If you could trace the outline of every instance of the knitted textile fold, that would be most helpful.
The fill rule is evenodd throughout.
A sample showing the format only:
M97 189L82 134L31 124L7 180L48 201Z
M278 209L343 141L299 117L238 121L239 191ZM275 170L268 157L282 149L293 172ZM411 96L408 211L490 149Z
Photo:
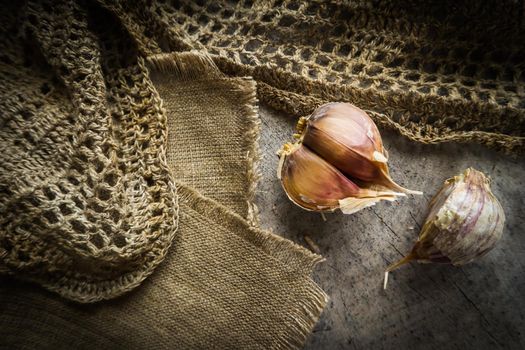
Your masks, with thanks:
M254 227L238 215L216 202L201 196L193 190L183 186L179 190L180 218L178 231L165 260L143 284L131 292L118 298L89 305L70 303L54 295L17 281L0 278L0 338L5 348L86 349L211 349L296 349L303 345L326 303L326 296L310 277L314 265L319 261L320 257L289 241Z
M457 142L476 142L511 152L523 152L525 140L525 10L521 1L504 0L472 1L435 1L419 0L401 1L268 1L264 0L218 1L142 1L136 2L100 0L135 37L140 51L152 53L197 49L209 53L222 72L234 76L252 76L258 83L258 100L295 117L310 114L319 104L332 101L348 101L368 111L380 126L393 129L412 140L424 143Z
M259 120L257 116L256 83L249 77L226 77L206 53L192 52L143 56L135 45L136 41L110 12L92 2L63 1L11 4L1 19L1 28L10 34L0 38L0 73L5 83L0 88L3 111L0 132L0 181L0 272L16 277L0 276L0 339L7 348L102 349L184 348L191 349L218 348L269 349L302 347L328 299L311 278L313 268L323 258L294 243L257 227L257 210L253 202L257 173ZM53 293L37 287L35 281Z
M0 86L2 117L0 131L0 271L19 275L28 280L34 281L71 299L88 302L115 297L138 286L164 258L176 231L178 218L175 186L166 163L165 151L167 124L159 96L148 77L144 59L136 55L131 40L127 50L121 52L117 47L127 36L115 26L96 26L98 32L89 28L94 16L76 2L54 2L52 9L47 3L11 4L2 15L0 51L3 58L0 64Z
M509 152L522 153L525 137L525 34L521 1L352 1L189 1L37 0L4 3L0 15L0 274L0 287L0 339L8 348L214 348L296 348L302 345L326 304L326 295L311 279L312 269L322 258L289 241L257 227L257 209L253 203L256 180L258 123L255 98L294 117L308 114L321 103L346 100L368 111L380 127L391 128L419 143L476 142Z

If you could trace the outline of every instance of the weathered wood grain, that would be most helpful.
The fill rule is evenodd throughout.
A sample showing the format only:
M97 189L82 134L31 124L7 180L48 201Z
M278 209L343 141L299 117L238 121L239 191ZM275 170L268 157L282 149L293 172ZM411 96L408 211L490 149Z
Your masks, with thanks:
M257 198L262 226L270 229L308 247L303 237L307 234L319 247L326 260L316 270L315 279L330 296L329 304L306 345L306 349L525 349L525 163L523 159L513 159L476 145L419 145L405 140L393 133L382 130L385 144L389 152L392 177L400 184L412 189L424 191L425 195L417 197L411 196L393 203L382 203L353 215L328 214L326 223L319 214L304 211L292 204L286 197L275 175L277 163L275 153L283 142L290 141L295 121L262 106L261 111L262 124L261 149L263 156L260 167L263 177L259 184ZM460 268L444 265L426 265L413 263L391 273L388 290L382 290L383 272L386 266L398 259L411 248L425 217L428 203L445 179L459 173L470 165L493 177L492 189L504 207L507 218L503 237L495 249L479 261Z

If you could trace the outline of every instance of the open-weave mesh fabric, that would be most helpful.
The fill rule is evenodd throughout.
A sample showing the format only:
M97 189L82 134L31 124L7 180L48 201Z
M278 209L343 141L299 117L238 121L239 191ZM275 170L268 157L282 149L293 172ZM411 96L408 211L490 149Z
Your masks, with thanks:
M258 81L258 96L260 100L293 116L307 115L320 103L331 101L349 101L368 111L379 125L395 129L412 140L427 143L450 141L474 141L510 151L523 151L525 128L525 60L524 9L521 1L356 1L348 2L276 0L208 1L179 1L103 2L133 34L141 51L148 52L199 49L209 52L220 69L228 74L240 76L251 75Z
M326 302L324 294L310 277L313 266L320 257L296 246L292 242L256 228L227 208L184 187L179 187L180 218L178 231L164 262L141 286L128 294L112 300L89 305L70 303L49 293L45 293L24 283L0 278L0 340L5 349L108 349L297 349L303 345Z
M24 4L11 4L2 11L0 43L1 109L0 134L0 271L19 274L73 299L91 301L114 297L137 286L165 256L177 227L176 191L165 160L166 119L161 107L161 101L148 76L144 60L136 55L133 42L123 34L118 25L96 23L105 19L73 2L43 2Z

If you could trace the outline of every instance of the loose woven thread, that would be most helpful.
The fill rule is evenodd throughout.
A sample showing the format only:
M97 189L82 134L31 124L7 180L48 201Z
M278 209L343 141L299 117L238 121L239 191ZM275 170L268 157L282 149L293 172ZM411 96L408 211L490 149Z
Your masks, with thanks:
M7 347L83 348L94 345L103 348L172 348L174 343L181 348L298 348L304 344L328 299L311 278L312 268L323 259L290 241L257 228L250 220L256 214L251 206L254 189L257 129L255 83L251 78L225 77L206 55L177 54L151 58L148 67L121 25L94 4L66 0L30 3L29 10L16 3L7 8L6 28L21 30L16 36L0 36L1 57L0 74L6 83L0 89L6 113L0 129L0 145L8 151L0 153L0 244L1 272L41 284L68 299L85 302L114 298L138 285L156 266L156 272L132 293L85 308L29 285L1 277L0 296L4 312L0 313L0 336ZM215 171L231 166L237 182L223 176L216 202L181 184L176 192L169 167L179 166L168 161L170 139L182 141L181 134L170 133L168 116L197 125L198 137L191 138L179 149L201 155L202 174L189 175L219 181ZM233 140L239 147L221 148L225 153L215 170L204 166L213 150L207 141L216 140L219 125L235 131L235 135L221 134L223 144ZM167 109L169 100L161 98L165 90L174 90L175 112ZM45 318L34 333L34 320ZM159 59L164 71L150 64ZM30 320L32 326L12 328ZM155 74L167 79L152 83ZM209 123L198 122L209 117Z
M198 92L202 103L211 106L211 115L201 119L182 118L174 113L172 123L174 136L168 142L168 158L174 156L176 164L174 172L179 182L184 182L200 190L205 194L228 205L233 210L240 213L257 226L257 208L254 202L256 184L260 176L257 166L259 156L258 145L260 122L257 113L257 104L255 82L249 78L232 78L225 75L219 70L210 57L198 52L176 54L161 54L150 56L148 60L153 70L153 79L160 87L161 97L168 103L180 104L176 100L183 100L185 95L189 93L193 101L192 88L188 88L185 82L191 86L208 82L209 94ZM228 115L222 115L213 107L213 103L220 103L222 99L230 96L235 100L232 104L238 106ZM222 144L227 141L240 151L224 150ZM183 82L182 86L186 91L181 91L178 86L172 86L171 81ZM225 177L234 184L225 183ZM243 198L244 203L239 203L239 198ZM196 151L195 157L190 155ZM161 96L165 91L167 96ZM201 145L208 144L208 148ZM180 113L192 113L190 111Z
M312 97L330 101L349 101L365 109L372 110L391 127L413 140L425 143L456 141L481 143L511 152L522 152L525 140L525 74L522 64L525 60L525 38L522 19L523 10L518 3L510 1L495 1L435 4L422 1L374 3L362 1L346 4L318 1L307 2L285 1L270 2L245 0L234 3L178 1L172 4L156 2L137 7L121 2L100 1L129 28L144 52L200 49L210 53L218 67L227 74L237 76L249 75L271 87L271 91L258 87L258 97L263 102L269 102L279 108L285 108L288 92L297 93L299 99L308 100ZM158 48L146 47L145 34L158 43ZM283 110L297 118L293 108Z
M84 348L97 344L101 348L141 348L171 349L175 343L181 349L235 348L250 349L296 349L302 347L327 301L326 296L310 277L312 269L321 258L292 242L249 225L245 219L218 203L181 185L178 189L180 208L180 228L168 255L157 271L132 293L114 300L82 307L62 300L31 286L0 278L0 293L4 312L0 314L0 336L4 336L3 344L10 348L29 347L34 344L49 345L59 349ZM44 313L47 320L28 336L28 330L34 330L34 320L40 319ZM64 320L76 320L62 327Z

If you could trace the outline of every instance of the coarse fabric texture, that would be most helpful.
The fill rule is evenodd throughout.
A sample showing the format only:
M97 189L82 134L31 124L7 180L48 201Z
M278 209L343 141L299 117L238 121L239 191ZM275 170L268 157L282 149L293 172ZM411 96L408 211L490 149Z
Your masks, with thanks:
M169 134L167 148L167 160L174 176L179 183L184 183L196 189L202 194L218 201L242 216L256 223L256 208L253 204L253 200L257 176L255 165L258 155L256 139L259 133L259 120L254 109L255 101L255 82L250 78L229 78L223 75L207 56L181 53L177 55L163 54L153 56L148 60L154 68L151 78L158 91L166 109Z
M294 243L258 229L227 208L188 189L179 187L179 229L165 260L141 286L128 294L112 300L89 305L70 303L50 293L45 293L29 285L5 279L0 280L0 346L9 349L250 349L284 349L301 347L325 303L325 295L309 276L313 266L320 257L297 247Z
M3 276L0 285L0 345L9 348L89 349L201 348L296 348L302 346L326 303L326 295L311 279L312 270L321 257L285 239L257 228L253 197L256 173L258 127L255 82L250 78L224 76L206 54L192 52L143 56L122 24L106 10L93 2L62 1L9 4L1 17L0 64L2 107L0 142L2 149L0 167L0 255L1 271L27 283ZM157 271L133 292L123 295L140 284L157 266ZM45 291L28 282L36 282L55 293ZM78 303L98 302L87 306Z
M319 104L330 101L348 101L368 111L380 126L392 128L418 142L474 141L511 152L523 151L525 124L524 24L522 3L518 1L403 1L310 2L280 1L177 1L42 0L4 3L0 19L0 109L0 272L40 285L74 302L92 302L122 297L86 307L3 276L0 291L2 336L11 348L90 348L96 345L105 348L179 347L184 348L285 348L301 346L320 313L327 299L309 276L319 256L256 227L256 210L251 201L254 189L256 152L255 81L258 99L295 117L308 114ZM32 318L39 320L38 331L28 334ZM141 288L134 289L157 269Z
M2 14L0 51L3 59L0 64L2 117L0 131L0 272L13 273L36 282L71 299L88 302L115 297L137 286L163 260L177 227L176 189L166 162L166 119L159 96L148 77L144 60L129 49L121 53L116 45L126 38L114 28L93 24L100 33L90 29L90 13L74 3L56 2L53 9L47 3L12 4Z
M422 0L398 1L300 1L290 0L190 1L101 1L136 38L140 51L153 53L164 51L197 49L208 52L222 71L233 76L253 76L258 83L258 99L295 117L310 114L319 104L332 101L350 102L367 111L379 126L394 129L413 140L425 143L436 143L449 141L476 142L513 152L523 152L525 129L525 26L523 1L509 0L434 1Z

